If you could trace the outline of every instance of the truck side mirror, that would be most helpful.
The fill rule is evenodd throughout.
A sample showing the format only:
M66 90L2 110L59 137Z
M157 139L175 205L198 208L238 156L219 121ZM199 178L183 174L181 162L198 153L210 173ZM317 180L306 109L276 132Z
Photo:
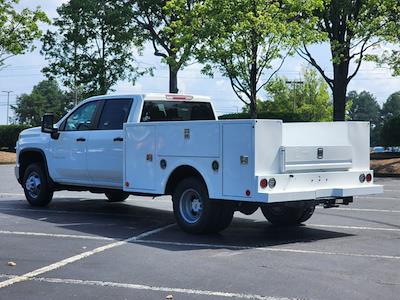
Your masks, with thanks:
M50 113L45 113L47 114L43 115L41 125L41 131L44 133L48 133L52 134L58 131L56 130L58 129L54 128L54 114Z

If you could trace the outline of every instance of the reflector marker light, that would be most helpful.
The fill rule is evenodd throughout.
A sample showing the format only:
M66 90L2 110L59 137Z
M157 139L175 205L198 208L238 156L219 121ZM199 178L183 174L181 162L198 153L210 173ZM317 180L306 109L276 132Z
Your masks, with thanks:
M276 186L276 182L275 178L271 178L270 180L269 178L269 186L271 189L275 187Z
M366 178L364 174L361 174L359 177L359 181L362 183L364 183Z

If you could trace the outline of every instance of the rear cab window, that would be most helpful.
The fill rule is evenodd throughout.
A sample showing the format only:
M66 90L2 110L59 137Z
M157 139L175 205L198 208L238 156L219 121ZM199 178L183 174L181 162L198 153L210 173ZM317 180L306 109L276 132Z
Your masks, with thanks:
M123 129L123 124L127 121L130 111L132 103L132 99L113 99L111 100L106 100L104 104L103 109L100 116L98 124L97 129L102 130L118 130Z
M205 120L215 120L215 116L211 104L208 102L184 101L145 101L144 104L141 117L141 122L175 121L182 121Z

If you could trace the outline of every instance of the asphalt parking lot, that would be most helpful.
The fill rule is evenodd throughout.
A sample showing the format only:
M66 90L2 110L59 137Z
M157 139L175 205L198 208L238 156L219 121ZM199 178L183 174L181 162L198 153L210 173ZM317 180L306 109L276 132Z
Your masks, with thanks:
M400 299L400 179L377 179L386 188L383 195L358 198L348 207L329 209L318 208L306 225L294 228L278 228L267 223L259 211L250 217L236 212L232 225L220 234L204 236L193 236L181 232L174 222L170 200L166 197L156 199L131 196L125 203L106 203L102 195L73 192L57 192L51 206L44 209L32 208L25 202L22 190L14 179L12 166L0 166L0 299L165 299L171 296L175 299L267 299L271 300L294 299ZM15 266L10 266L8 262L15 262Z

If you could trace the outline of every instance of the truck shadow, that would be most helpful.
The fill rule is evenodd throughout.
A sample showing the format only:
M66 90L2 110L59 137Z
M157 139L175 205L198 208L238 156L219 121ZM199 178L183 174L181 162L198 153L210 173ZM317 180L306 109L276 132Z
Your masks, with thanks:
M91 200L72 198L63 198L62 200L57 199L47 208L32 208L24 201L13 201L1 200L0 205L0 213L32 220L35 222L27 222L29 229L24 228L23 230L33 232L56 233L79 235L88 235L116 239L124 239L158 228L175 223L172 211L148 207L136 206L134 200L127 203L118 203L110 204L101 199ZM308 227L306 225L295 227L276 227L267 222L235 217L230 227L219 234L199 235L192 235L184 233L175 225L143 239L145 246L161 248L173 251L180 251L199 248L249 248L307 243L319 241L353 236L352 234ZM9 226L5 230L12 230ZM23 231L18 227L17 231Z

